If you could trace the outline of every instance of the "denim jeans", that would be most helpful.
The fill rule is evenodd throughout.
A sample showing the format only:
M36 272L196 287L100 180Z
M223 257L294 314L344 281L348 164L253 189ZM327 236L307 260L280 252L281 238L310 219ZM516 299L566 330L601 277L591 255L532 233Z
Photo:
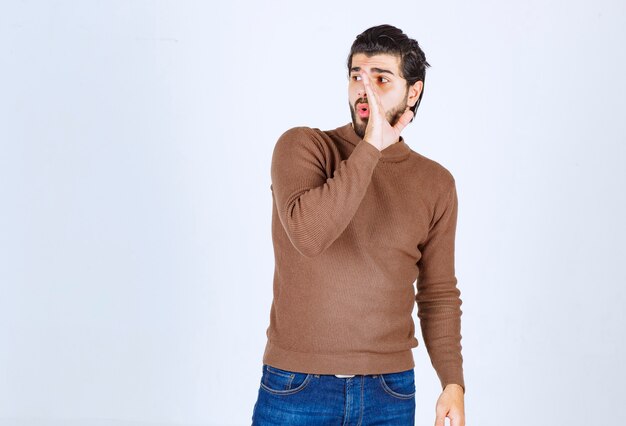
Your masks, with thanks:
M285 425L325 425L348 426L385 425L414 426L415 418L415 385L413 369L400 372L371 375L355 375L354 377L342 378L332 375L312 374L290 371L263 364L263 367L257 401L254 406L252 417L252 426Z

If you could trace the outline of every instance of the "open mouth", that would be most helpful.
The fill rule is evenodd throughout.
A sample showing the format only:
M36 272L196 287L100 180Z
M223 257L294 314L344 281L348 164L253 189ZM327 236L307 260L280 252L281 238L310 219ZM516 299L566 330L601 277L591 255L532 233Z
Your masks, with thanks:
M357 104L357 112L360 118L365 118L369 117L369 105L366 103L361 103Z

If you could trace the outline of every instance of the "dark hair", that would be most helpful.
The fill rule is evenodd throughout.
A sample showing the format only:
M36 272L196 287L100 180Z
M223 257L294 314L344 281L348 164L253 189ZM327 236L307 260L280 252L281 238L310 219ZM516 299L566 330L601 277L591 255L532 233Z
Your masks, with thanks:
M410 38L399 29L390 25L385 24L372 27L357 36L351 47L347 60L348 72L349 74L352 64L352 58L354 54L361 53L365 54L369 57L378 54L391 54L400 57L400 69L402 76L407 82L407 87L412 85L418 81L422 81L424 85L426 68L431 66L426 60L425 55L416 40ZM424 90L423 88L416 103L411 109L414 115L421 101Z

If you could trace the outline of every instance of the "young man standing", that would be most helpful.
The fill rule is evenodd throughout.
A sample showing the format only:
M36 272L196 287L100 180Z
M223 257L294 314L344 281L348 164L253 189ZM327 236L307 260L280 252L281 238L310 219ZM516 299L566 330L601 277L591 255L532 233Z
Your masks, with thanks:
M413 348L418 345L412 313L416 301L424 343L444 390L437 401L435 426L444 426L445 416L450 418L451 426L464 426L464 384L461 349L461 302L454 266L454 250L457 214L457 196L454 178L445 167L410 149L400 134L413 118L423 93L425 70L429 66L418 43L393 26L383 25L371 28L356 37L348 57L348 95L352 122L330 131L295 126L281 135L274 148L271 167L273 205L272 230L275 257L274 292L258 397L252 414L253 425L365 425L369 424L414 425L415 413L415 393Z

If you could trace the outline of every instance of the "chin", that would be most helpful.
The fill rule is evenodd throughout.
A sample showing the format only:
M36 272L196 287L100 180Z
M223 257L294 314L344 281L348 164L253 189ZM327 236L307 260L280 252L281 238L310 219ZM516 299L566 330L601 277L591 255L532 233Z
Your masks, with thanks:
M355 122L353 119L353 128L355 132L360 138L364 138L365 131L366 129L366 123L359 122Z
M362 119L356 115L356 114L354 110L350 105L350 109L352 121L352 126L356 134L362 139L364 138L366 127L367 129L367 120Z

